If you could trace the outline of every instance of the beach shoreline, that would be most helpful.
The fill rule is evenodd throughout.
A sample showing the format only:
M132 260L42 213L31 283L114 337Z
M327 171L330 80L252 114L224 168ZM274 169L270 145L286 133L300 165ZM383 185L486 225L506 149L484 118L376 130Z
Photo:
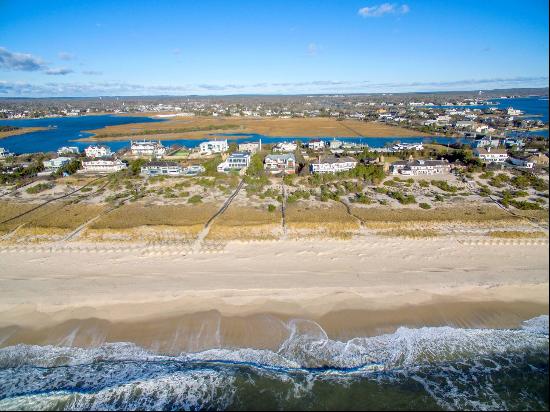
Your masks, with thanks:
M74 252L14 251L0 255L0 347L21 343L86 346L115 341L128 341L163 351L200 350L222 345L267 348L275 348L288 333L288 322L296 318L314 322L328 336L341 339L392 332L399 327L445 326L515 328L524 320L548 313L548 250L546 245L499 244L467 245L452 239L418 240L392 238L378 241L331 240L319 241L229 242L223 252L168 255L159 250L156 256L144 256L130 249L102 253L87 251Z

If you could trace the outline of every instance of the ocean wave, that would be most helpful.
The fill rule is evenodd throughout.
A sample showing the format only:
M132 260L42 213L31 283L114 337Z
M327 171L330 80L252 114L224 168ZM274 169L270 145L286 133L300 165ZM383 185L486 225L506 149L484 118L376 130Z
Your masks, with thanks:
M464 329L448 327L400 328L394 333L371 337L359 337L343 342L330 339L318 324L310 321L296 320L288 322L289 337L277 351L242 348L217 348L195 353L183 353L177 356L167 356L150 351L130 343L113 343L94 348L18 345L0 349L0 409L142 409L239 409L271 399L271 405L285 409L313 396L311 403L326 390L336 393L356 390L363 395L364 385L374 385L390 392L411 388L426 402L425 396L435 403L431 406L449 409L507 409L527 405L532 408L548 406L546 398L538 396L539 386L548 383L548 315L525 321L520 329L510 330L486 329ZM260 387L267 398L259 399L252 396ZM518 386L517 394L509 388L511 384Z

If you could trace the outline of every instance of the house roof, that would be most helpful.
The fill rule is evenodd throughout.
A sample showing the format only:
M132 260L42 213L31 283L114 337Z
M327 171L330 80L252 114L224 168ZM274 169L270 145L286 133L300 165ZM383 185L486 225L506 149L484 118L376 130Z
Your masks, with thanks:
M295 161L295 157L294 154L290 153L286 154L270 154L265 157L265 160L284 161L291 159Z
M179 164L175 162L165 161L150 161L152 162L148 162L144 167L177 167L181 166Z
M330 155L323 158L321 158L319 163L327 163L332 164L339 163L356 162L358 161L354 158L349 156L339 157L332 155Z

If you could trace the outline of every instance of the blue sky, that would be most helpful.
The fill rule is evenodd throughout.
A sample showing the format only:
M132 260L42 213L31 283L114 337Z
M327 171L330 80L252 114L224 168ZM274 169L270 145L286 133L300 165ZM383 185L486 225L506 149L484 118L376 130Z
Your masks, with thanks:
M257 1L168 1L8 1L0 0L0 96L78 96L168 94L319 93L384 92L487 89L491 88L548 86L548 1L413 1L398 2L341 0Z

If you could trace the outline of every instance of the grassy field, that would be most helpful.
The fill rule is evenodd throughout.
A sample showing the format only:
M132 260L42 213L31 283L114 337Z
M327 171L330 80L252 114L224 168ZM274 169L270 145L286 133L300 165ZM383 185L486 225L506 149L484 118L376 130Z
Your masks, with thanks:
M80 141L125 140L131 138L153 136L157 139L202 139L211 134L230 133L253 133L271 136L314 137L392 137L417 136L426 135L419 132L374 122L364 122L353 120L338 121L331 118L293 118L289 119L269 118L228 118L196 117L191 118L172 120L155 123L138 123L110 126L101 129L89 130L96 135L78 140ZM242 135L244 139L249 138Z
M49 204L8 222L0 225L0 234L6 234L20 226L22 226L11 237L10 241L47 241L58 240L84 223L95 217L104 210L104 206L99 205L69 204L60 204ZM36 206L36 204L24 203L25 204L3 202L0 206L0 219L4 220L10 217L13 217Z
M239 207L232 205L220 216L214 222L210 229L207 239L212 240L229 240L233 239L244 240L264 240L277 238L281 233L281 213L280 209L270 212L265 208Z

